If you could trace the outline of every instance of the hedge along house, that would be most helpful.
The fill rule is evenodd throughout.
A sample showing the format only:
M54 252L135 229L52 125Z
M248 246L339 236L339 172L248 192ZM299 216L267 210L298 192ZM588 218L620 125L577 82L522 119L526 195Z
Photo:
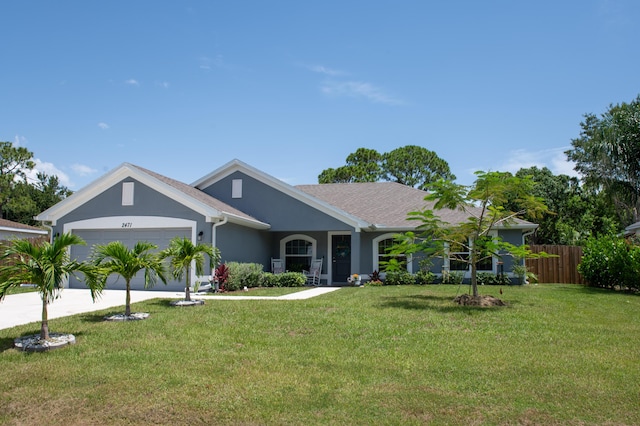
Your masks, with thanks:
M52 227L54 236L64 232L72 232L84 238L88 245L72 247L72 257L82 260L89 256L92 245L120 240L131 246L138 240L147 240L164 249L172 237L185 236L196 242L210 243L220 249L223 262L235 261L261 263L268 272L272 258L284 259L286 270L297 271L307 268L313 259L323 259L321 285L345 285L350 274L367 275L380 268L380 261L387 257L385 249L391 245L395 234L414 229L417 223L407 220L407 212L426 208L425 192L396 183L388 182L292 186L238 160L234 160L189 185L169 178L143 168L126 163L42 213L35 218ZM496 230L495 234L514 244L522 244L526 233L534 231L537 225L519 220L513 225ZM450 223L466 220L458 211L439 211L442 219ZM444 268L457 269L463 266L436 259L432 271L438 273ZM405 259L408 272L418 271L418 257ZM498 273L498 259L483 263L483 270ZM123 288L125 283L112 279L107 288ZM181 284L175 281L168 283L169 289L182 290ZM141 289L143 276L131 283L133 288ZM69 284L72 288L85 286L72 278ZM505 259L505 271L510 271L509 259ZM156 289L167 289L159 284Z

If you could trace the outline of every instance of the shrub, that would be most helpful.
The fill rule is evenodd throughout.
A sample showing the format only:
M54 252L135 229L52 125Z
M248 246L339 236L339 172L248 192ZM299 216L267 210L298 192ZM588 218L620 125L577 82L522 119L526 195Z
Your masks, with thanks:
M235 291L244 288L258 287L262 286L263 268L261 264L253 263L247 263L229 262L227 265L229 270L227 282L225 289L228 291Z
M464 272L460 271L443 271L442 276L442 284L460 284L463 282L464 276Z
M214 280L218 283L219 289L223 291L226 290L227 280L228 282L229 269L226 264L221 264L214 270Z
M504 274L500 275L487 272L478 272L476 276L478 286L479 285L509 285L511 282L508 276Z
M364 283L364 286L382 286L385 284L380 280L372 280Z
M413 275L406 271L391 271L386 273L384 285L411 285L415 284L415 280Z
M278 287L279 285L279 280L278 277L280 276L269 272L265 272L262 276L262 286L265 287Z
M415 274L415 280L416 284L422 285L429 284L434 284L436 281L436 275L433 273L429 271L425 271L421 270Z
M596 238L592 237L587 242L583 252L583 257L577 269L583 277L588 286L615 289L640 289L640 247L632 245L622 238L611 236L603 236Z
M278 280L278 287L303 287L306 283L306 278L304 274L296 272L285 272L276 276Z

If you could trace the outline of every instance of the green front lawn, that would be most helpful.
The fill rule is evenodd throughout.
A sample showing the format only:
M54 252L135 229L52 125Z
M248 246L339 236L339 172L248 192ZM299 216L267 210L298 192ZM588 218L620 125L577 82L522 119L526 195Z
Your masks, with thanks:
M121 308L49 321L52 332L74 332L78 344L49 353L23 354L11 348L14 336L39 332L37 323L0 331L0 398L0 424L339 424L436 424L627 425L640 424L640 297L567 285L524 286L503 288L507 308L462 308L451 304L459 286L427 286L344 288L320 297L301 301L250 301L208 300L204 306L192 308L170 308L168 300L154 300L133 305L133 312L149 311L152 317L142 322L113 323L100 321L106 313L121 312ZM497 287L481 287L481 293L499 296Z

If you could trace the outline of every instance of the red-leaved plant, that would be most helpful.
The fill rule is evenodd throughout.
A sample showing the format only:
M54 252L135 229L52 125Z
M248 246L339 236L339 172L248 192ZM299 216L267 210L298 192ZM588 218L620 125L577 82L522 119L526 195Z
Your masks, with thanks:
M224 291L225 289L225 284L227 283L229 272L229 268L225 265L227 264L221 264L215 269L214 274L214 280L218 283L219 287L218 287L220 291Z

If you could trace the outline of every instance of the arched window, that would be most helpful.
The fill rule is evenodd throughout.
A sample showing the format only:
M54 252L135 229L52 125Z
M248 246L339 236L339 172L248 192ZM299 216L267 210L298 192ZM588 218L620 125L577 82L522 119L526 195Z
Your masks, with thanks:
M287 237L281 241L280 248L280 252L285 261L285 270L293 272L300 272L304 270L309 270L312 261L316 256L316 240L305 235L299 234L295 234Z
M395 234L385 234L378 237L373 240L373 263L374 269L380 272L384 272L385 270L384 262L387 262L394 258L399 262L404 269L408 268L407 256L403 255L392 255L387 252L393 246Z

